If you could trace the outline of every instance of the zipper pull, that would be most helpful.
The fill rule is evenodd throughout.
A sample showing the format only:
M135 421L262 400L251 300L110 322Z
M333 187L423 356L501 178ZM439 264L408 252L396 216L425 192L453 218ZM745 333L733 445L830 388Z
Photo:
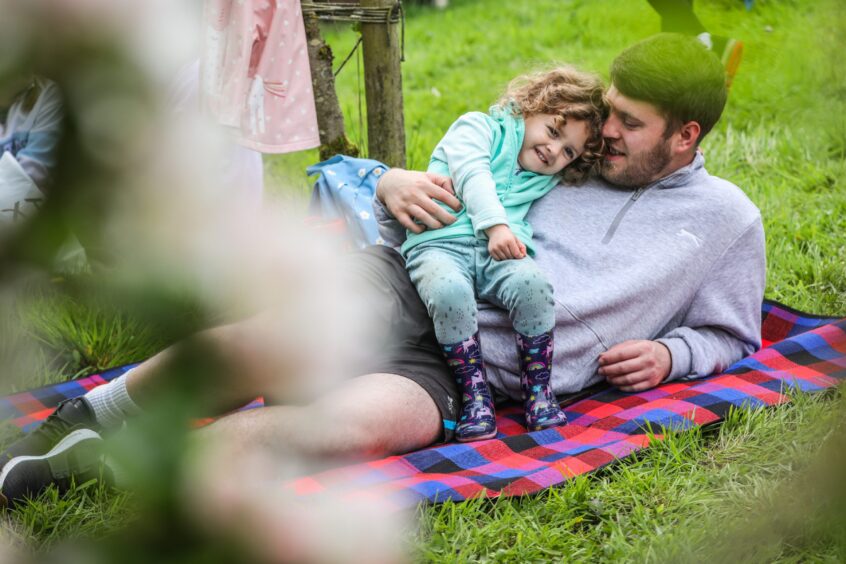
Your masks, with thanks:
M643 186L638 189L633 195L631 199L632 201L636 201L645 191L647 187Z

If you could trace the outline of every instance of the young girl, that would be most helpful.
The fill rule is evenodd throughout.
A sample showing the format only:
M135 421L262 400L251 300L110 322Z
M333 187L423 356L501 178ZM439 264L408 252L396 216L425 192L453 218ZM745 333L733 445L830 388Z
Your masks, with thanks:
M490 438L496 435L494 408L481 356L477 322L476 298L486 300L508 310L516 332L526 424L531 431L567 423L549 385L553 348L554 308L553 289L528 254L533 255L531 226L524 220L532 202L546 194L560 181L575 182L584 178L598 162L602 144L601 125L607 112L601 82L595 77L568 67L563 67L516 79L489 113L472 112L458 118L435 148L428 170L448 176L464 206L455 223L445 227L416 234L409 232L402 249L410 276L434 322L436 336L463 394L462 412L456 430L456 439L463 442Z

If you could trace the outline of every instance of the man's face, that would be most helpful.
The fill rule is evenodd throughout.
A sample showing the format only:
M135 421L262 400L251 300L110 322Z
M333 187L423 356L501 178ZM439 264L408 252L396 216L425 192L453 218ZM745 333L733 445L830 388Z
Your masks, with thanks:
M639 187L661 178L670 172L667 169L672 159L669 139L665 139L664 134L667 124L666 120L652 104L625 97L612 85L607 94L607 98L611 107L610 114L603 127L602 133L606 143L606 153L601 164L601 175L610 183L626 187Z

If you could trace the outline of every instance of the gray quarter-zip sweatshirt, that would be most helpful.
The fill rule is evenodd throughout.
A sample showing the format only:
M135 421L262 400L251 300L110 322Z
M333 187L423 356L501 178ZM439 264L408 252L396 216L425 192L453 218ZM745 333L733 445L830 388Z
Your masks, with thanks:
M760 347L761 306L765 281L765 242L760 212L737 186L706 173L703 156L698 152L693 162L662 179L636 190L612 186L598 178L580 186L560 185L533 205L527 218L535 233L536 261L554 287L556 319L552 387L556 394L575 392L602 379L598 372L598 354L625 340L649 339L663 342L672 354L672 368L668 380L700 377L720 371ZM483 355L491 384L511 398L520 398L518 361L511 322L506 312L485 303L478 304ZM373 202L383 239L396 246L401 243L406 231L377 200Z

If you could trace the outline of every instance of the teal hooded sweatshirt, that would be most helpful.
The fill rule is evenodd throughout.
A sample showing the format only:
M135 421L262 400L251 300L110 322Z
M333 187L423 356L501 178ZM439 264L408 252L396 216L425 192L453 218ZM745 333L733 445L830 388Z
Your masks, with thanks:
M409 231L400 251L405 257L411 248L428 241L464 237L487 239L485 230L497 224L507 224L515 235L525 244L529 253L534 256L531 227L525 218L533 202L545 195L560 182L559 175L551 176L520 170L517 158L524 139L524 122L521 116L513 114L510 108L492 106L488 114L473 112L465 114L455 121L435 148L427 171L451 177L457 197L463 202L463 209L456 214L444 204L440 204L458 219L452 224L436 230L428 230L416 235Z

